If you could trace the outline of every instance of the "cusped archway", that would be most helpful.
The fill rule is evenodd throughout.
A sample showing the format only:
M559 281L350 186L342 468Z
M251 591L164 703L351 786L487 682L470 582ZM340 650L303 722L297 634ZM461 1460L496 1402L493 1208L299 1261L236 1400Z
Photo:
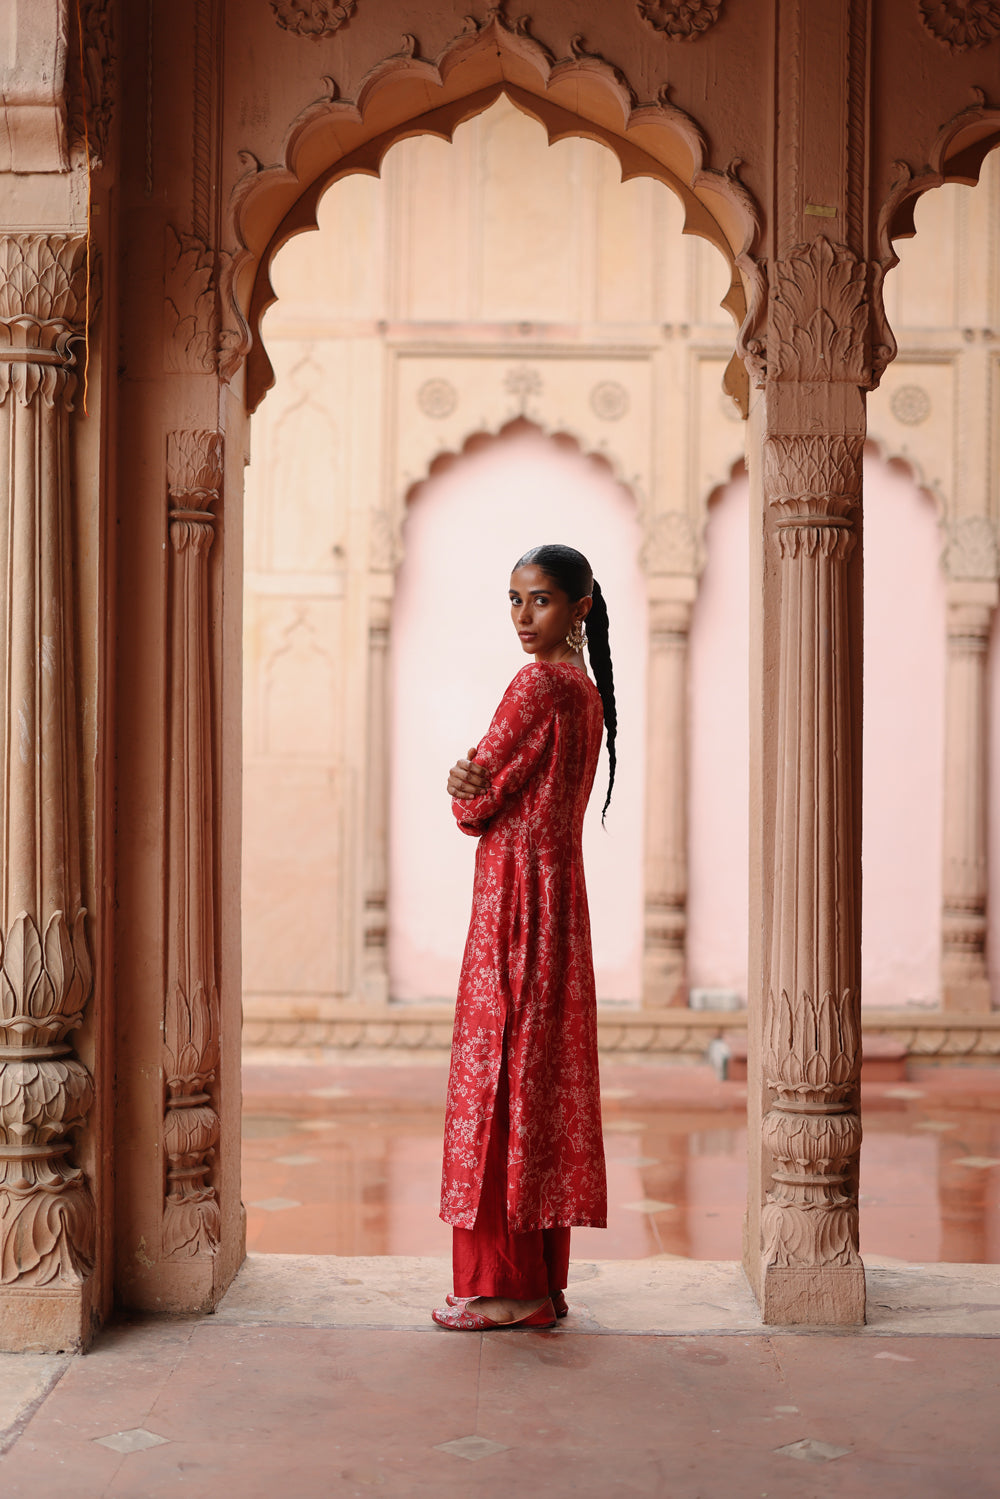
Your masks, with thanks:
M605 144L620 160L623 180L643 176L661 181L681 199L685 212L684 232L699 235L715 245L730 269L725 304L739 326L759 304L764 287L751 253L760 230L760 212L733 164L712 165L706 140L695 119L671 103L667 88L653 102L639 103L634 87L618 68L588 53L577 37L567 58L557 59L529 33L525 21L510 22L494 7L480 23L469 17L466 28L433 61L420 56L413 37L404 37L401 50L369 70L354 100L340 100L331 81L328 94L304 110L287 133L283 162L267 169L253 157L233 190L230 205L231 228L237 247L227 266L224 285L230 316L240 329L228 339L221 367L230 375L246 360L246 400L253 411L272 381L272 370L260 337L261 317L274 299L269 270L274 254L294 234L316 227L317 205L331 183L354 172L378 176L385 153L396 143L412 135L429 134L450 140L458 125L487 109L502 95L543 125L551 143L576 134ZM726 387L746 411L747 383L743 362L734 356L726 372Z

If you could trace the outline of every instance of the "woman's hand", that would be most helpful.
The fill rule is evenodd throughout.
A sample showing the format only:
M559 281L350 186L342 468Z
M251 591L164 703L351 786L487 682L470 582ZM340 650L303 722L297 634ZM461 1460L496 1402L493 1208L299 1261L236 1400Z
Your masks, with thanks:
M447 790L450 797L462 800L472 799L486 790L489 785L489 777L484 768L474 763L476 745L469 749L467 759L459 759L449 772Z

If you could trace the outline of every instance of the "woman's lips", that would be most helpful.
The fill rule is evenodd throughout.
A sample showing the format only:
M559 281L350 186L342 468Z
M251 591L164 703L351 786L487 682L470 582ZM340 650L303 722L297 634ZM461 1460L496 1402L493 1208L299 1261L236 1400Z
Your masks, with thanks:
M519 637L522 641L527 642L532 641L536 638L536 634L532 632L519 632Z

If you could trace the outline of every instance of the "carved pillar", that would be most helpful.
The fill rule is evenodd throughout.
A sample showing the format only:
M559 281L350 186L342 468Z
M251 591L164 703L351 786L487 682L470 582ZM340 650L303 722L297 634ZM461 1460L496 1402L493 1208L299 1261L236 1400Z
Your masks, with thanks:
M692 606L691 598L654 598L650 599L649 648L647 675L647 738L643 1001L645 1007L683 1005L687 1002L686 953L688 862L687 846L688 748L688 648Z
M75 630L69 434L71 342L83 333L85 241L74 234L0 235L0 554L4 559L0 643L4 685L0 718L3 775L0 784L0 941L0 1346L18 1347L17 1335L28 1328L35 1347L74 1347L89 1339L91 1273L94 1261L95 1205L83 1172L70 1161L72 1132L85 1123L95 1093L90 1075L68 1042L80 1024L93 982L81 881L79 722L74 669Z
M210 1175L219 1134L219 1119L213 1095L219 1063L220 1015L216 973L213 760L211 675L212 651L209 624L209 557L216 521L211 508L218 498L222 479L222 436L215 431L173 431L168 439L171 634L168 919L168 977L164 1013L166 1187L163 1226L163 1255L189 1257L215 1254L220 1238L219 1203Z
M373 597L370 604L368 641L367 766L365 813L364 877L363 984L366 997L384 1003L388 998L388 911L389 694L388 657L391 598Z
M780 606L770 940L768 983L764 996L763 1074L773 1097L762 1127L763 1144L772 1161L771 1182L761 1217L765 1320L855 1321L864 1305L864 1276L858 1253L857 1171L861 1141L858 1092L861 1046L856 877L854 715L852 709L851 628L847 571L860 497L862 439L858 437L769 436L765 446L765 485L773 520L773 544L778 552ZM849 1284L830 1279L830 1270L847 1271Z
M865 389L870 379L865 263L846 246L817 235L771 263L766 365L757 371L766 391L756 410L752 478L762 523L757 534L760 591L754 607L752 654L759 684L759 716L752 728L752 851L751 990L750 1038L751 1176L745 1262L767 1323L851 1324L864 1321L865 1283L858 1247L860 1019L861 594L861 462L865 428Z
M947 618L946 715L943 848L942 1003L948 1011L978 1012L990 1010L990 991L986 963L987 844L988 820L988 647L995 605L995 583L951 584Z

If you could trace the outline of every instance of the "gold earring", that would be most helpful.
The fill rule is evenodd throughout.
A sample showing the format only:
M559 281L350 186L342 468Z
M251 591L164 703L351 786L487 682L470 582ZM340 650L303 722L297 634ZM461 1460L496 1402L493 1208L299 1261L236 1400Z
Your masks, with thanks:
M573 651L578 652L582 650L584 644L585 638L584 630L582 620L575 620L571 629L566 638L566 644Z

